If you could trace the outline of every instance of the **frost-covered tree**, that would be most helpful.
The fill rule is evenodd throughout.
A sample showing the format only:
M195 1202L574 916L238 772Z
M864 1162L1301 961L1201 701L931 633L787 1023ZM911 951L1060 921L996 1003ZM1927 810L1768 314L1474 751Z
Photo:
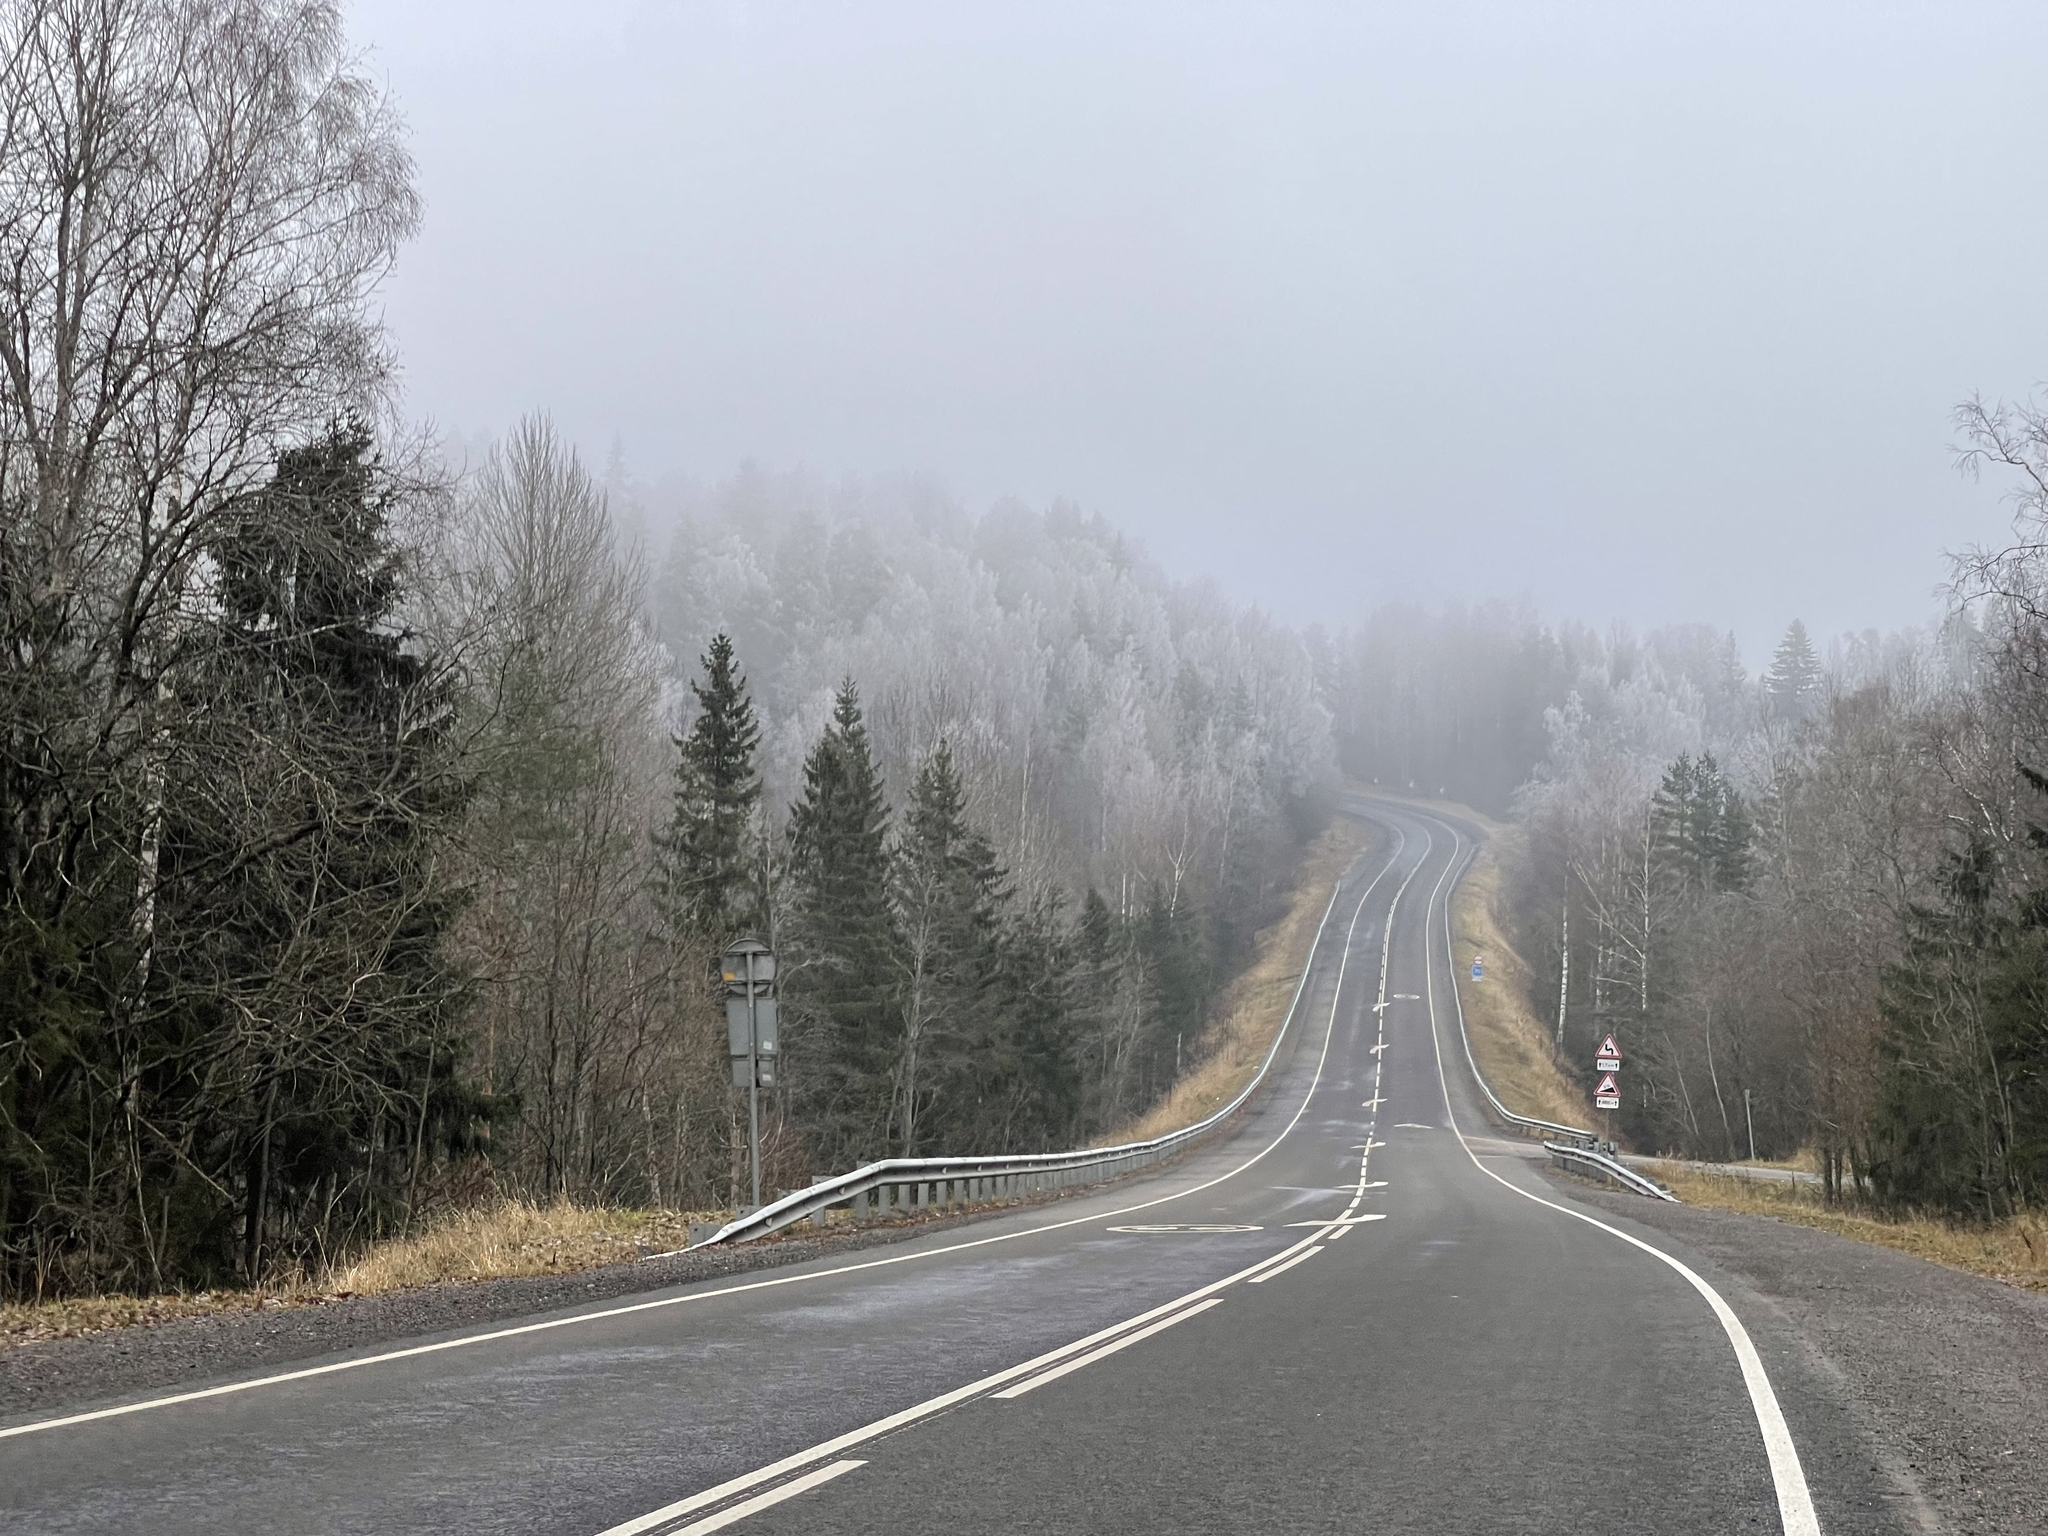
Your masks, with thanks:
M1823 677L1820 661L1802 620L1793 619L1777 647L1765 678L1765 688L1775 711L1783 717L1795 720L1804 719L1816 703Z

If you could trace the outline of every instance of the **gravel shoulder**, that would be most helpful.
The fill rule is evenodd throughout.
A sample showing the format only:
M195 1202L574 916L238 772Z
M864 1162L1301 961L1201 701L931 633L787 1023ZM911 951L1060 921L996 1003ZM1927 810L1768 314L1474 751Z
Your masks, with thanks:
M1546 1175L1577 1203L1601 1208L1637 1228L1665 1233L1747 1287L1749 1304L1730 1296L1747 1320L1763 1309L1767 1328L1781 1319L1802 1341L1814 1371L1841 1396L1871 1458L1870 1478L1890 1484L1891 1511L1904 1529L2039 1536L2048 1525L2048 1297L1820 1230L1743 1213L1661 1204L1552 1173Z
M251 1312L225 1313L27 1344L0 1351L0 1423L11 1423L165 1388L186 1388L328 1356L363 1351L688 1284L801 1263L944 1231L1020 1208L1010 1205L879 1225L842 1228L560 1274L441 1284L379 1295Z

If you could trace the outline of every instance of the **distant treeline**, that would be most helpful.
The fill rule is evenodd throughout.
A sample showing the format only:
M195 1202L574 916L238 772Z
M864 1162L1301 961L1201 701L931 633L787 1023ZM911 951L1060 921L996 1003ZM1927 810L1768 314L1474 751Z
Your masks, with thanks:
M113 3L0 12L9 79L0 200L0 941L0 1295L247 1281L344 1256L436 1208L500 1192L716 1207L738 1193L746 1111L730 1084L713 962L742 931L770 939L788 960L785 1084L770 1094L771 1183L889 1152L1060 1146L1116 1127L1160 1094L1278 892L1331 770L1328 723L1301 640L1207 590L1170 583L1098 521L1010 506L976 519L915 485L825 487L749 473L710 491L598 485L541 421L455 467L386 433L390 357L372 291L418 217L398 124L324 5ZM615 518L668 530L652 563Z
M1510 607L1380 612L1356 634L1313 642L1344 765L1358 776L1457 798L1517 822L1504 914L1541 980L1539 998L1563 1066L1590 1086L1594 1044L1612 1032L1625 1050L1619 1130L1638 1147L1714 1159L1817 1153L1830 1193L1989 1218L2048 1197L2048 800L2048 564L2042 532L2048 525L2048 432L2038 411L1967 408L1961 415L1981 465L2021 470L2020 537L2013 549L1961 563L1956 611L1938 632L1851 636L1823 655L1794 621L1760 677L1746 672L1732 638L1696 626L1602 637Z

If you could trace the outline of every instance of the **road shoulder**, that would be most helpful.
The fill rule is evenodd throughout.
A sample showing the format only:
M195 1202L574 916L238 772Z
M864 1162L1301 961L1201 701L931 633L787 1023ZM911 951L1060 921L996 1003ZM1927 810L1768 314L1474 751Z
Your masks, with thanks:
M2034 1536L2048 1528L2048 1464L2040 1455L2040 1437L2048 1419L2048 1297L1820 1230L1743 1213L1653 1202L1550 1173L1545 1179L1572 1200L1626 1222L1649 1240L1659 1233L1702 1257L1750 1293L1752 1307L1730 1298L1756 1330L1780 1319L1808 1356L1803 1371L1826 1395L1838 1394L1874 1461L1868 1471L1900 1528ZM1756 1305L1775 1316L1757 1319Z
M1027 1208L1014 1203L886 1225L846 1227L552 1275L445 1283L379 1295L261 1311L224 1313L19 1345L0 1352L0 1425L154 1390L190 1387L241 1375L555 1313L619 1298L794 1265L930 1235Z

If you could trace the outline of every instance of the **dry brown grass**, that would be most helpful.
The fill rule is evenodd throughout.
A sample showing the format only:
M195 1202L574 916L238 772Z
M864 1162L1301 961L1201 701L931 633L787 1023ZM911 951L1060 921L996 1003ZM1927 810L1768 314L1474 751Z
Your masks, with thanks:
M497 1205L451 1214L415 1235L378 1244L352 1264L316 1278L305 1278L258 1290L223 1290L148 1296L79 1297L46 1302L0 1304L0 1344L17 1345L200 1316L306 1306L441 1283L567 1273L685 1247L691 1222L724 1220L730 1213L655 1211L507 1201Z
M1658 1164L1653 1171L1679 1198L1690 1204L1759 1215L1829 1231L1851 1239L1896 1249L1943 1265L2038 1291L2048 1291L2048 1216L2030 1211L1996 1224L1963 1224L1922 1216L1893 1217L1851 1207L1827 1206L1816 1188L1737 1175L1704 1172L1678 1164Z
M495 1206L457 1213L413 1237L384 1242L334 1277L332 1289L348 1294L369 1295L449 1281L468 1281L562 1273L591 1268L685 1247L692 1221L724 1220L725 1213L655 1211L559 1204L543 1206L509 1200Z
M0 1347L28 1344L136 1326L152 1326L191 1317L258 1310L295 1304L290 1291L203 1291L143 1297L123 1295L69 1298L47 1302L0 1303Z
M1500 888L1500 853L1513 831L1487 822L1490 835L1454 894L1451 905L1454 970L1475 1059L1490 1088L1515 1113L1571 1125L1594 1127L1593 1109L1585 1094L1564 1075L1556 1061L1550 1032L1538 1019L1531 1004L1531 975L1527 965L1507 941L1496 914ZM1484 955L1485 977L1475 983L1469 976L1474 955Z
M1167 1097L1109 1141L1151 1138L1195 1123L1230 1100L1250 1081L1280 1028L1334 888L1346 869L1374 843L1371 828L1340 815L1310 844L1296 870L1285 916L1255 936L1253 961L1226 989L1214 1019L1196 1046L1196 1065L1185 1072Z

